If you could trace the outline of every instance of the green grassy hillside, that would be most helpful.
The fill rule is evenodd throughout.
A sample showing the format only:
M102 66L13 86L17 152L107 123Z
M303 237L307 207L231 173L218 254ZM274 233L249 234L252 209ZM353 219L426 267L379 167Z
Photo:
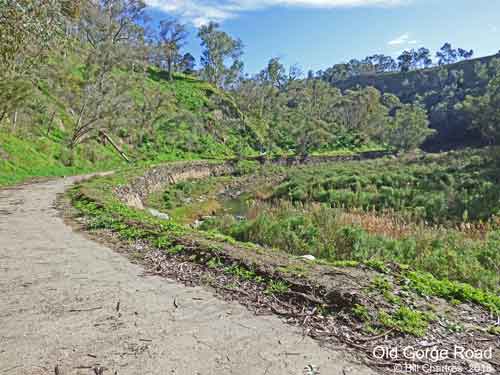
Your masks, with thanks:
M147 88L156 95L162 95L166 98L160 108L165 115L153 124L153 129L145 135L142 128L135 126L122 127L117 126L111 136L125 152L135 165L182 159L220 159L233 157L237 154L256 155L251 143L255 138L251 129L244 125L243 116L230 96L207 83L186 75L176 74L174 81L168 81L163 72L151 70L146 80ZM117 168L126 164L110 145L102 145L97 136L93 135L71 152L68 142L72 128L67 125L65 109L45 86L32 91L33 101L46 108L50 108L54 114L51 119L37 109L27 114L20 120L15 129L8 127L0 130L0 185L18 183L34 177L58 176ZM139 102L143 100L141 91L133 86L131 93Z
M39 135L27 135L23 136L0 132L0 186L18 183L37 177L45 177L71 175L98 170L109 170L124 165L124 161L110 149L93 142L80 147L76 151L72 165L68 161L68 151L61 139L53 135L49 136Z

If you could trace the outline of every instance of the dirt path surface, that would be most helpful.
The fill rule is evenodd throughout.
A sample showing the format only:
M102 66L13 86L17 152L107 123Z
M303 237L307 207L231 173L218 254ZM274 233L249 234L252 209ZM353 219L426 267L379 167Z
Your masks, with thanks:
M301 375L308 366L314 365L322 375L372 374L371 370L348 359L342 352L320 347L316 342L274 317L257 317L240 305L219 300L207 289L185 287L175 282L153 276L142 276L143 269L119 254L86 238L65 225L53 206L58 192L62 193L76 178L66 178L0 191L0 374L54 374L54 367L58 364L61 374L94 374L94 366L103 366L106 374L148 374L207 375L211 374L262 375L288 374Z

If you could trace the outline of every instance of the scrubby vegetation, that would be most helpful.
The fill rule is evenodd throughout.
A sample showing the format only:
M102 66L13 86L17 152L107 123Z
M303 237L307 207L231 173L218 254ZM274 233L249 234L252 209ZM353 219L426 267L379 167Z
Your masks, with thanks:
M500 62L499 54L477 59L456 62L457 53L449 49L445 53L452 58L448 62L424 69L414 64L410 71L377 73L373 71L349 76L340 76L333 84L343 90L359 87L374 87L386 94L394 94L404 103L411 103L417 101L423 104L428 112L430 127L436 131L424 144L425 149L437 151L466 146L474 147L492 143L492 130L498 127L498 116L493 113L495 106L491 105L495 95L492 88L499 74ZM320 76L329 81L335 76L335 69L327 74L328 70ZM413 53L406 53L411 63ZM481 109L482 102L487 106Z
M108 159L108 149L133 162L151 162L198 158L225 158L254 156L260 153L309 155L361 150L386 149L405 151L416 149L436 132L428 127L429 122L446 125L435 126L439 137L451 141L455 134L463 138L468 131L482 136L480 143L496 143L498 139L497 93L499 64L496 58L450 64L459 59L470 59L472 52L445 44L438 54L439 66L431 71L416 69L429 66L430 51L424 48L403 54L400 59L401 73L396 77L382 73L393 69L394 61L382 55L338 65L324 72L310 73L305 79L299 66L285 67L276 56L255 76L245 75L243 69L243 43L222 30L217 23L202 26L198 31L202 49L198 71L195 57L183 50L187 36L186 25L168 16L157 25L149 24L146 4L141 0L101 2L33 1L17 0L2 6L0 16L3 22L0 37L0 130L5 144L24 140L29 143L52 142L58 150L55 165L42 171L28 163L18 175L57 175L63 166L83 171L82 164L101 169L98 159ZM8 169L4 161L20 158L15 147L6 145L2 153L2 175L12 173L14 161ZM341 84L344 70L349 74L368 79L359 88L356 84ZM50 162L55 155L38 148L39 153ZM460 124L460 131L448 126L451 122ZM367 72L375 75L374 82L365 77ZM2 176L2 181L22 179Z
M131 254L136 260L162 255L171 262L179 262L185 266L173 268L180 270L192 263L204 270L202 280L224 293L239 295L264 304L274 304L270 311L292 317L306 309L315 323L310 327L311 331L329 329L329 324L349 326L348 335L330 333L348 343L364 343L368 340L404 340L438 334L451 340L463 340L464 335L495 335L493 322L500 309L497 249L499 242L492 223L485 236L475 236L455 228L441 227L442 232L422 222L419 228L424 239L401 232L396 236L382 234L349 221L350 215L368 215L386 220L382 212L354 210L311 201L300 202L273 196L273 192L282 188L290 178L306 173L309 168L263 166L254 170L254 174L244 174L238 169L235 175L198 180L181 181L150 197L148 204L170 214L181 208L185 211L167 221L154 218L144 211L132 209L118 200L112 190L143 174L141 169L121 172L112 177L95 179L73 189L71 195L74 205L85 219L87 227L105 234L110 231L129 244L137 243L140 250ZM215 215L193 226L189 224L200 216L189 216L193 207L214 199L220 203ZM225 200L238 198L242 193L250 202L245 218L224 214ZM475 315L476 327L468 327L462 311ZM447 158L465 161L467 155L440 156L436 161L437 166ZM414 162L389 159L372 163L406 165ZM332 163L314 167L316 171L337 168L341 165ZM317 259L303 260L297 256L313 253ZM477 247L462 248L456 247L463 242ZM305 325L308 319L298 318L297 323ZM447 242L448 236L454 236L454 244ZM480 153L481 157L488 161L487 154ZM283 311L284 307L299 310ZM179 280L187 280L183 273ZM353 161L353 165L365 165Z
M430 273L439 279L455 280L496 292L500 288L498 250L500 243L498 164L494 151L476 152L451 153L439 156L413 156L409 158L327 164L315 167L261 170L260 175L276 175L275 180L263 182L263 177L254 176L254 185L249 178L238 186L243 190L237 190L240 200L237 212L233 210L235 202L214 192L231 183L227 178L198 182L181 183L170 188L162 195L166 201L156 206L163 210L172 209L171 197L175 197L173 216L186 224L205 216L199 228L208 231L215 230L244 242L251 242L284 250L293 255L311 255L330 261L386 262L393 261ZM275 184L277 178L283 182ZM210 208L202 211L201 206Z
M381 213L393 214L414 221L424 221L435 224L470 222L481 220L485 222L500 213L499 165L497 156L493 153L477 152L455 152L444 156L423 155L388 161L378 161L362 163L347 163L306 169L290 174L286 181L275 190L274 198L285 198L295 202L319 202L347 209L362 209L366 211L374 210Z

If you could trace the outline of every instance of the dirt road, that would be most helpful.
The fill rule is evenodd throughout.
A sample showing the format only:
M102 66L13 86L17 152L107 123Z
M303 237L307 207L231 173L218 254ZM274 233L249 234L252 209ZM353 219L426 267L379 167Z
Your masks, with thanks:
M340 351L328 350L274 317L257 317L240 305L219 300L207 289L185 287L172 281L152 276L142 276L143 269L119 254L75 232L64 223L53 206L57 195L74 182L74 178L67 178L0 191L0 374L53 374L57 363L61 374L93 374L94 366L104 366L106 374L145 374L210 375L303 374L306 367L315 366L321 375L350 374L372 374L368 368L354 364Z

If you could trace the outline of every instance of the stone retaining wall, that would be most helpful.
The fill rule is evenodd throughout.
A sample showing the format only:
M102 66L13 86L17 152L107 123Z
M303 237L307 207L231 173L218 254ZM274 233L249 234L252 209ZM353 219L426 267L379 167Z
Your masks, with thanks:
M215 176L229 175L235 173L238 160L231 160L225 162L217 163L205 161L181 162L166 164L149 168L142 176L136 178L126 185L115 188L115 192L121 201L134 208L144 209L144 204L148 196L163 189L170 184L173 184L190 179L200 179ZM272 159L264 157L252 158L248 160L259 162L262 165L280 165L284 166L307 165L313 165L330 162L339 162L374 159L392 155L386 152L367 152L352 155L338 156L280 157Z
M144 203L149 195L165 188L166 186L190 179L200 179L212 176L218 176L232 174L234 171L234 163L228 162L217 164L204 161L198 161L194 162L183 162L173 163L157 166L150 168L141 176L136 178L126 185L115 188L115 192L121 201L132 207L142 209L144 208Z

